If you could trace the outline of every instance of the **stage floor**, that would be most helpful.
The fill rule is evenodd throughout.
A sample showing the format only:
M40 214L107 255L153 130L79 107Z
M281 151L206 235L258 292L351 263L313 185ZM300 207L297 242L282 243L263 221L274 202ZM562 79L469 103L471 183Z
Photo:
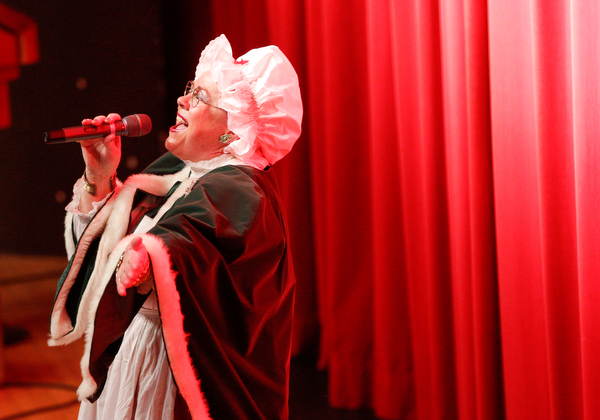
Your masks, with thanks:
M56 284L66 263L66 258L49 256L0 255L0 321L9 331L26 334L23 340L8 346L0 346L0 419L63 420L76 419L79 405L76 399L76 391L81 379L79 364L83 351L83 340L61 347L47 347L50 311L54 297ZM290 385L290 420L375 420L370 410L337 410L328 406L326 373L315 369L315 355L308 353L295 358L292 362ZM49 411L45 411L49 407L54 407ZM2 381L2 367L4 374Z

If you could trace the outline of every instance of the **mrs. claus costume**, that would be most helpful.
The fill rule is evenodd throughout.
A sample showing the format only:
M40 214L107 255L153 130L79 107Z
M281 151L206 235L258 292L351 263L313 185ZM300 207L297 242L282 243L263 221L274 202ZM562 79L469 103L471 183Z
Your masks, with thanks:
M266 169L287 154L300 133L302 109L297 76L284 54L275 46L254 49L234 61L229 43L223 34L211 42L202 53L195 78L209 69L221 94L217 106L228 112L228 128L240 137L225 148L225 154L209 161L185 162L167 152L141 174L133 175L121 184L88 215L77 211L83 180L76 182L73 200L67 208L65 239L70 261L59 282L51 317L51 345L63 345L85 336L85 350L81 365L83 381L77 393L82 401L80 419L286 419L288 415L288 387L293 301L295 284L285 224L276 186ZM149 254L154 281L129 289L126 298L117 294L114 275L117 262L132 238L140 236Z

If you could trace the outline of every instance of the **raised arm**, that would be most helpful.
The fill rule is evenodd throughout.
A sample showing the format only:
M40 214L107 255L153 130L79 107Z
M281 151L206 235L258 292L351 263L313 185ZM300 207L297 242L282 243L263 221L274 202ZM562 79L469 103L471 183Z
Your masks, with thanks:
M114 180L116 176L116 172L121 158L121 137L110 133L107 137L80 141L83 156L86 166L84 174L87 182L91 188L86 188L86 193L82 195L79 207L80 212L86 213L92 210L92 203L96 201L100 201L114 189ZM99 125L103 123L112 123L121 119L120 114L112 113L107 116L100 115L92 119L83 119L82 125Z

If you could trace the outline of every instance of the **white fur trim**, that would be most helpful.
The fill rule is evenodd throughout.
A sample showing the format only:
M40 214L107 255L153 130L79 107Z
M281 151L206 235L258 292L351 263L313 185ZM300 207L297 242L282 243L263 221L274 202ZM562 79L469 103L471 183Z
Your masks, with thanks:
M91 222L80 239L70 270L58 294L51 314L50 333L51 337L48 342L48 345L53 346L68 344L80 338L85 330L85 319L84 315L85 311L79 310L74 328L66 311L65 306L69 292L76 279L84 259L86 253L92 241L102 234L110 214L115 202L115 198L118 194L120 187L117 187L114 194ZM86 292L90 290L91 283L86 290Z
M136 191L140 189L158 196L164 196L176 181L183 181L178 188L161 208L148 228L154 226L160 219L184 193L193 180L187 178L190 169L185 168L177 174L162 176L142 174L132 176L125 183L89 225L80 241L72 268L60 293L60 299L57 303L53 321L51 345L66 344L80 337L84 329L86 338L81 366L83 380L77 392L79 400L92 396L98 387L89 370L89 362L97 307L106 286L112 278L119 257L136 234L124 237L127 227L132 204ZM179 304L180 300L175 284L176 273L172 271L169 252L158 237L148 234L140 235L152 261L154 282L159 300L167 353L171 362L171 368L179 389L187 403L194 420L210 420L208 408L200 388L200 382L193 367L192 361L187 349L187 336L183 328L183 315ZM64 309L66 298L81 266L82 261L89 244L98 234L102 234L95 267L81 301L75 329L70 333L70 321Z
M133 200L136 190L140 189L155 195L165 195L176 181L186 178L189 173L189 168L184 168L180 172L170 175L161 176L146 174L140 174L129 177L123 185L117 185L115 191L106 204L91 221L79 241L77 248L72 250L76 255L70 270L58 295L52 312L50 329L51 337L47 344L51 346L68 344L80 338L87 328L89 321L87 315L91 315L92 323L96 312L96 306L90 304L99 301L99 297L103 293L105 285L98 284L106 265L106 260L119 240L125 235L129 220ZM95 266L80 302L80 309L78 313L74 328L65 308L66 301L70 290L79 272L83 260L91 242L100 235L102 235L97 255ZM68 234L72 237L71 224L65 226L65 239ZM88 312L82 308L90 308ZM114 268L109 266L111 273Z
M193 420L207 420L211 418L209 414L208 407L200 387L200 381L193 366L190 355L187 350L188 336L184 331L183 322L184 317L181 310L180 297L176 287L176 273L172 270L170 255L168 250L160 238L149 234L140 235L152 261L155 289L157 293L166 348L169 358L171 369L178 387L190 410Z
M87 318L88 322L85 335L85 339L84 354L80 364L83 380L77 392L80 400L91 396L95 391L97 386L89 370L89 362L94 331L95 316L99 302L108 283L111 279L121 254L122 254L129 243L134 238L131 236L127 236L114 247L114 250L108 258L106 265L108 268L96 282L97 292L90 295L87 307L88 311Z
M75 252L76 248L73 238L73 223L74 215L70 212L66 212L65 221L64 223L65 227L64 233L66 253L69 260Z
M77 391L80 400L92 396L98 387L89 370L89 363L97 308L107 284L111 280L119 258L127 246L137 234L125 236L135 192L139 189L158 196L164 196L176 181L183 181L161 208L148 228L154 226L182 195L193 180L188 178L189 168L184 168L177 174L160 176L145 174L131 176L123 185L119 185L113 195L92 221L83 234L76 249L72 239L72 216L65 219L65 241L68 253L75 255L71 269L59 293L51 319L51 334L50 345L67 344L79 338L85 332L84 354L80 364L83 380ZM200 382L193 367L192 361L187 349L187 336L183 328L183 315L181 311L179 294L175 285L176 274L171 268L171 260L168 250L158 237L142 233L141 237L151 259L155 286L159 301L167 353L171 362L171 368L179 389L187 404L194 420L210 420L208 406L200 389ZM94 269L81 299L80 307L74 329L65 309L66 299L80 269L86 252L90 244L98 235L102 235Z
M81 365L83 381L78 390L78 396L80 400L91 396L95 391L97 386L89 370L89 360L91 352L91 342L93 338L95 318L99 302L109 281L113 276L118 260L133 237L131 235L124 238L128 226L131 209L136 190L141 189L156 195L166 195L171 186L184 171L179 173L172 175L160 176L144 174L134 175L127 180L119 192L102 236L99 247L95 267L82 297L75 329L80 337L81 331L84 327L86 340Z
M155 288L158 296L164 338L172 372L178 387L190 410L193 420L211 420L207 404L200 388L200 382L194 369L191 358L187 350L187 336L183 327L183 316L180 305L180 298L175 285L177 273L173 271L169 252L160 238L149 234L137 235L133 234L124 238L115 246L114 251L109 258L107 266L116 266L119 257L134 237L140 236L148 252L152 265ZM94 325L92 321L86 332L86 341L81 366L83 380L78 390L78 398L82 400L92 395L96 391L97 385L89 371L89 358L91 350L91 340L94 330ZM111 280L112 276L112 271L104 277L102 284Z

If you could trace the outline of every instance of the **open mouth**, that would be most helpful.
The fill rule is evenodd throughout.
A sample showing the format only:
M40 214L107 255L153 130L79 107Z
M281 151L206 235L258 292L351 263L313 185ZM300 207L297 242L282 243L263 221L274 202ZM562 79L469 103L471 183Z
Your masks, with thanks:
M179 132L184 130L188 128L188 123L186 119L179 114L177 114L176 123L175 125L170 128L171 133L172 132Z

